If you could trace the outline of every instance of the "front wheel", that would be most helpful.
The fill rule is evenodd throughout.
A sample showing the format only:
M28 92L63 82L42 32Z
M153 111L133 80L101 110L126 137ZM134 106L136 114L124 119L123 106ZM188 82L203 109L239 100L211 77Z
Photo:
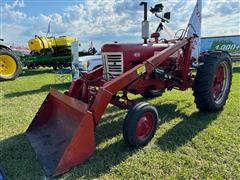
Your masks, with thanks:
M145 146L153 137L155 133L158 119L158 114L156 108L148 103L144 102L140 102L133 106L129 111L124 121L123 128L123 135L125 142L127 142L131 147L135 148Z
M231 59L227 52L214 51L216 52L210 52L209 55L205 56L204 60L204 64L198 68L193 88L195 98L195 102L199 110L204 111L211 112L215 112L221 110L224 106L228 97L231 85L232 79L232 70Z

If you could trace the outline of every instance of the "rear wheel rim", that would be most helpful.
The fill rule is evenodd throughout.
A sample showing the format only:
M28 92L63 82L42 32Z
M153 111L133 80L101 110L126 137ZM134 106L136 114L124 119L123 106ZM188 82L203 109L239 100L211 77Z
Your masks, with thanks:
M136 130L136 137L140 140L144 140L150 135L153 128L154 120L153 114L149 112L147 112L143 114L137 123Z
M0 75L6 77L10 77L14 75L17 69L17 65L15 59L8 55L0 55Z
M213 96L215 103L220 104L222 103L225 97L225 95L227 91L230 77L229 76L229 70L228 66L226 62L221 62L223 63L220 63L216 71L214 76L213 87L212 92L213 90Z

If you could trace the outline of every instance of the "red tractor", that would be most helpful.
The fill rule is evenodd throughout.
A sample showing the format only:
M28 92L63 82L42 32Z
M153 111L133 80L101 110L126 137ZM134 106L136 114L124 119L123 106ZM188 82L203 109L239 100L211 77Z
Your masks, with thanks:
M159 4L149 10L162 20L161 21L156 31L151 36L154 40L148 41L147 3L141 3L144 7L143 35L144 43L136 44L123 44L117 43L111 44L107 44L102 47L103 67L96 69L89 73L82 74L80 78L72 82L70 89L63 94L51 89L46 99L27 130L26 134L39 159L44 169L47 176L55 176L67 171L74 166L83 162L89 158L95 150L94 131L109 103L120 108L129 109L123 124L123 135L124 139L131 147L136 148L146 145L154 136L156 129L157 121L159 120L156 108L152 105L146 102L137 102L128 99L128 93L141 94L145 97L153 97L161 95L164 90L173 90L171 89L185 90L189 88L193 88L195 98L195 102L200 111L213 112L221 110L226 102L230 89L232 77L231 58L227 52L219 51L208 52L204 53L197 59L192 58L192 52L193 40L198 36L186 37L186 31L184 31L180 37L170 40L160 39L160 33L163 28L163 23L170 19L170 13L165 13L162 18L159 14L163 8L162 4Z

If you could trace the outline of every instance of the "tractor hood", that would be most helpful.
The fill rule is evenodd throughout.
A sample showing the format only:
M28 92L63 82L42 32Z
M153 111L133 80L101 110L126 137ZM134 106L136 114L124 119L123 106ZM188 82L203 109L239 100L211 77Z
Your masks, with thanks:
M140 44L135 43L129 44L119 43L115 43L113 44L105 44L102 48L102 52L123 52L127 51L136 52L141 52L145 51L147 52L160 51L170 46L166 43L152 43L144 44L138 43Z
M125 44L115 43L113 44L105 44L102 48L102 54L109 54L113 53L122 54L124 63L124 71L129 70L135 63L135 65L140 63L148 59L153 56L157 53L160 52L170 46L170 44L166 43L159 43L137 44Z

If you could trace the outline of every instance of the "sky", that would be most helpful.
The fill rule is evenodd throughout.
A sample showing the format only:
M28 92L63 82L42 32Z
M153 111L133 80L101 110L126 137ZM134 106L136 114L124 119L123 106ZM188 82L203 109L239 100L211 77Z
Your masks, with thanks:
M116 41L121 42L142 42L141 35L141 22L143 19L143 7L139 6L140 1L136 0L0 0L0 38L4 38L6 42L11 45L27 47L27 41L36 35L45 36L48 28L49 21L51 20L51 36L57 36L68 35L76 37L81 44L83 49L88 49L92 40L97 49L100 49L103 44ZM203 0L202 21L202 36L235 35L240 35L240 0ZM164 5L164 11L171 11L171 19L168 25L172 30L176 31L186 27L196 3L196 0L147 0L149 8L160 2ZM148 15L150 23L150 31L153 32L157 27L160 20L155 17L149 11Z

